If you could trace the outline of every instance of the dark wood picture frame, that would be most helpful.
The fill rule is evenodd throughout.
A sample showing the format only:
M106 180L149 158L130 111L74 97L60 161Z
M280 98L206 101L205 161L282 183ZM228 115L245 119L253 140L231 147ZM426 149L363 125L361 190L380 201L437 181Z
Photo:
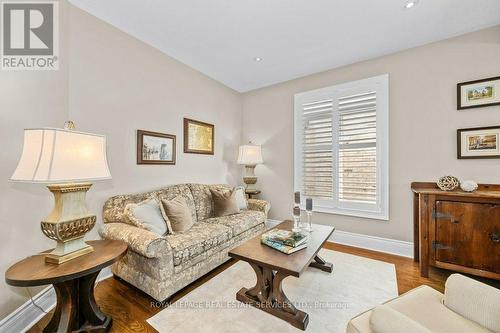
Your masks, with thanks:
M463 156L462 153L462 132L488 130L492 129L496 129L500 131L500 124L499 126L495 126L481 127L471 128L457 129L457 159L496 159L500 158L500 154L495 155L477 156ZM500 146L500 136L498 137L497 138L497 148L499 144Z
M496 76L498 77L494 77L483 79L470 81L458 83L457 86L457 109L460 110L475 108L486 107L500 105L500 102L496 102L484 104L466 106L462 106L462 88L464 85L468 85L492 81L500 80L500 76Z
M184 124L184 153L203 154L210 155L214 155L215 143L215 126L212 124L191 119L187 118L183 118ZM204 150L190 149L189 146L189 125L190 123L211 128L212 136L212 147L211 151Z
M162 165L176 165L176 136L174 135L156 132L141 130L137 130L137 164ZM163 138L172 139L172 160L143 160L143 144L144 136L149 136Z

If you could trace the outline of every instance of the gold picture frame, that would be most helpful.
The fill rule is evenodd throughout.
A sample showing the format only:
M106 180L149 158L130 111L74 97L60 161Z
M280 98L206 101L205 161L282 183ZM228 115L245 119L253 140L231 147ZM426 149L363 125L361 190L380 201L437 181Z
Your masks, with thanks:
M214 125L207 123L191 119L184 118L184 153L215 155L214 154L215 136Z

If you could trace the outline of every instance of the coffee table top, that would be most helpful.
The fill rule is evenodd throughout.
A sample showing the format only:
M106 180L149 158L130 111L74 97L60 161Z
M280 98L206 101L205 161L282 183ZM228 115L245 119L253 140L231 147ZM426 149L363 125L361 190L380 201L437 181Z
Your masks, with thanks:
M306 248L291 254L286 254L262 244L261 243L261 235L256 236L230 251L228 256L241 260L256 264L276 270L281 270L293 276L299 277L302 272L310 263L334 231L335 227L315 224L313 226L313 232L309 233L309 237ZM293 226L293 221L287 220L273 228L291 230Z

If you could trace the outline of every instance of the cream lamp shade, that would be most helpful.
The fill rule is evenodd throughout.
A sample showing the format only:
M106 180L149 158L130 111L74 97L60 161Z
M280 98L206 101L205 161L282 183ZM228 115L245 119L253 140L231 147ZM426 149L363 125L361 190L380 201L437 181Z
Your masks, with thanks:
M105 136L74 131L74 122L67 121L64 129L48 128L25 129L24 134L24 144L20 160L11 178L12 181L35 183L46 183L49 190L53 193L55 201L53 210L41 223L42 232L49 238L57 242L56 248L52 252L45 254L45 262L52 264L60 264L91 252L93 248L84 241L85 234L93 228L96 222L96 216L89 211L85 201L86 193L92 185L89 181L107 179L111 178L106 156L106 141Z
M241 145L239 148L239 152L238 159L237 163L243 165L253 165L262 164L263 162L262 154L260 145L255 145L250 143L246 145Z
M12 181L16 181L36 183L51 183L49 184L83 181L110 179L111 175L108 167L106 155L106 140L105 136L64 129L46 128L24 129L24 143L21 158L11 178Z

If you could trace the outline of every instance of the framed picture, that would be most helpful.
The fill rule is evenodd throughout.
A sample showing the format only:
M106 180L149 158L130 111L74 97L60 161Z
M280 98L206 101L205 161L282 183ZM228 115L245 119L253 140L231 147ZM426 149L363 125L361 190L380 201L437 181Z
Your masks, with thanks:
M147 131L141 130L137 130L137 164L167 164L174 165L176 162L176 136L168 134Z
M500 158L500 126L494 126L490 127L485 127L462 129L457 129L457 155L458 159L471 159L494 158Z
M184 118L184 153L206 154L213 155L214 153L214 125L190 119Z
M465 82L457 84L457 108L458 110L473 108L500 105L500 76L491 78L473 81Z

